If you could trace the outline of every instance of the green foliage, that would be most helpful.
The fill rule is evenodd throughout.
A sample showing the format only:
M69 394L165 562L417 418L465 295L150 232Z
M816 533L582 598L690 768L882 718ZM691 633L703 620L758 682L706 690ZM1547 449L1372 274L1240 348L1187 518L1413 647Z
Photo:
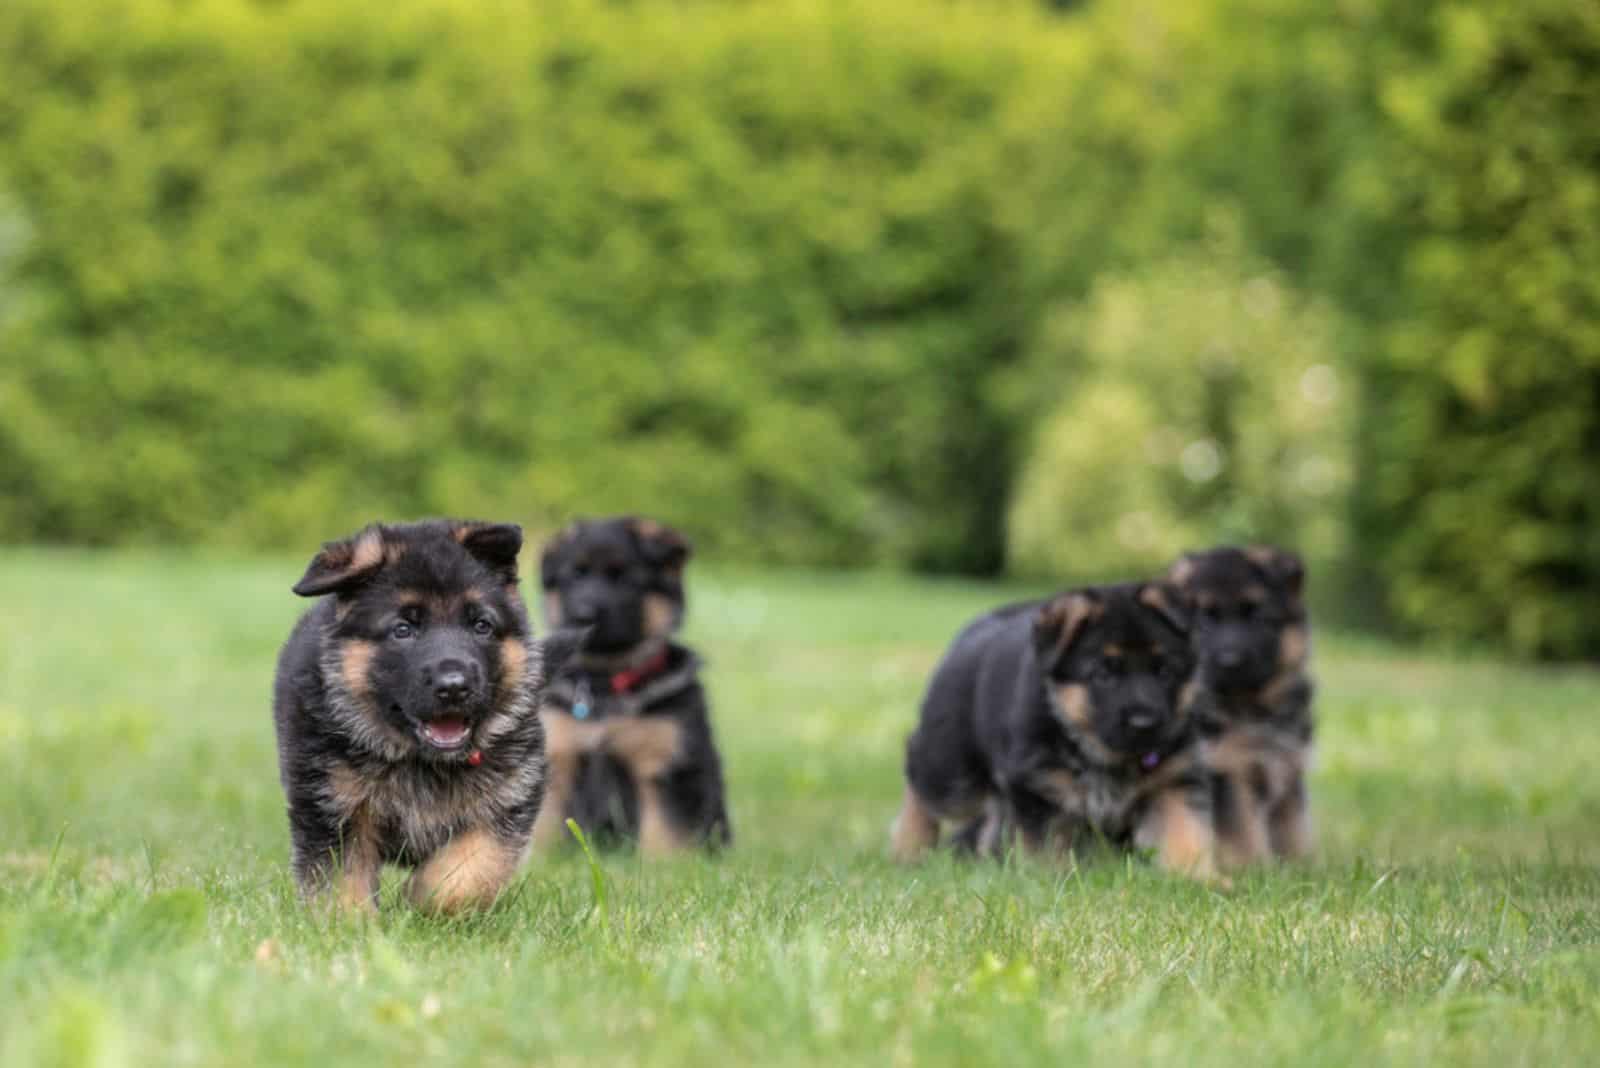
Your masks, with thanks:
M1050 372L1035 377L1060 381L1066 400L1043 422L1035 449L1024 467L1010 517L1012 564L1027 572L1084 581L1155 574L1183 551L1223 542L1266 540L1299 548L1316 574L1342 559L1351 479L1350 425L1354 407L1352 382L1338 369L1337 323L1328 308L1299 296L1280 274L1240 256L1226 240L1200 254L1165 262L1139 274L1102 279L1084 305L1061 310L1050 322L1040 346Z
M1372 369L1372 471L1367 520L1397 616L1419 630L1499 643L1526 654L1600 658L1600 307L1600 6L1534 0L1524 4L1443 7L1424 24L1433 46L1421 60L1385 79L1381 90L1388 156L1386 195L1370 204L1370 227L1405 235L1396 294Z
M984 375L1017 351L1028 311L1011 298L1024 235L1007 200L1018 130L1004 118L1012 103L1042 94L1071 67L1067 36L1040 14L948 11L930 20L924 5L720 5L500 4L96 0L64 10L47 0L17 0L0 10L0 173L36 230L16 272L31 312L0 336L0 538L99 543L159 540L300 544L380 514L496 513L547 526L576 511L643 510L684 523L707 548L747 557L820 561L892 560L971 569L998 567L1011 423L982 399Z
M1556 0L1432 5L1265 0L1143 4L715 3L492 2L251 0L13 0L0 8L0 446L0 539L91 543L160 541L303 545L376 516L492 512L546 528L577 512L650 511L687 527L707 550L742 558L994 571L1008 550L1023 567L1077 574L1142 565L1173 543L1221 536L1296 539L1325 566L1359 564L1393 618L1416 631L1547 656L1600 656L1600 282L1600 8ZM1294 500L1255 459L1200 487L1088 436L1096 422L1144 441L1154 423L1211 436L1220 417L1196 405L1220 380L1183 363L1219 330L1252 336L1221 293L1270 275L1303 311L1346 399L1336 423L1354 430L1333 468L1353 463L1351 530L1334 505ZM1134 298L1176 310L1089 364L1073 316ZM1228 261L1186 297L1170 275L1215 231L1240 235ZM1162 544L1130 555L1101 519L1103 500L1156 517ZM1262 396L1243 386L1225 429L1248 436ZM1265 412L1261 449L1296 449L1279 411ZM1088 459L1069 478L1048 453Z

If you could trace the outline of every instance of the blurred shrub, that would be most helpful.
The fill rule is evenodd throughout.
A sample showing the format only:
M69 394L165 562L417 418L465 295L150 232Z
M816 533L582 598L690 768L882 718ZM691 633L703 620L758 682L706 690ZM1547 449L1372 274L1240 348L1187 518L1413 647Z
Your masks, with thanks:
M1041 345L1066 398L1045 420L1021 476L1010 514L1010 557L1018 569L1078 581L1109 581L1157 573L1181 552L1225 541L1268 540L1300 549L1317 575L1340 561L1347 542L1353 388L1339 368L1336 321L1329 308L1298 295L1277 272L1251 262L1225 243L1203 254L1167 261L1135 274L1102 279L1085 303L1052 316Z
M1430 47L1417 61L1383 79L1381 101L1386 131L1384 185L1365 205L1372 231L1401 233L1406 243L1374 366L1368 526L1397 615L1418 630L1505 644L1522 653L1600 658L1600 316L1600 5L1531 0L1519 5L1451 5L1420 21Z
M1019 284L1028 217L1009 187L1051 149L1006 116L1018 100L1061 99L1077 54L1066 31L1038 12L929 11L921 0L872 5L515 3L432 0L254 3L243 0L14 0L0 7L0 179L14 190L36 232L17 271L34 311L0 336L0 538L60 541L199 540L302 545L376 515L494 512L546 526L575 511L644 510L684 523L707 548L746 557L992 570L1000 564L1013 423L985 394L985 375L1017 354L1035 288Z

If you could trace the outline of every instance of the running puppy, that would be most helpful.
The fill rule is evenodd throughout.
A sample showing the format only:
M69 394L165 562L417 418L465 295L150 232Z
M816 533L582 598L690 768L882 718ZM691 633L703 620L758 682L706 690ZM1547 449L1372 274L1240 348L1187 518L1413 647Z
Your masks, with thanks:
M550 761L547 804L534 830L540 848L561 841L567 817L598 839L636 840L643 853L656 856L694 845L725 845L731 838L719 755L714 743L698 656L672 639L685 613L682 571L692 552L683 535L653 520L623 517L575 522L545 547L540 564L546 617L551 627L568 624L589 629L580 654L552 680L541 705Z
M1026 850L1067 849L1092 839L1156 850L1160 865L1204 879L1214 876L1210 786L1194 754L1194 722L1205 692L1198 680L1187 606L1180 591L1162 582L1086 588L1063 593L1048 601L1011 605L982 616L959 634L931 679L918 727L907 743L905 802L893 829L892 850L902 860L914 859L938 842L941 820L968 823L967 838L981 852L997 852L1012 828Z
M446 913L490 904L510 880L526 853L544 789L543 733L536 709L546 670L558 666L577 644L572 636L533 642L516 580L521 531L516 525L437 520L403 525L372 525L345 540L326 543L294 588L294 593L323 599L301 617L279 656L273 707L282 782L287 798L295 877L306 896L332 890L341 907L375 913L381 865L389 861L413 868L406 894L416 906Z
M1185 555L1171 567L1169 578L1185 590L1196 605L1195 643L1211 698L1201 722L1204 759L1215 770L1215 806L1221 858L1229 866L1247 865L1272 857L1303 857L1312 848L1312 829L1305 777L1311 761L1314 725L1312 711L1313 683L1308 674L1309 624L1302 596L1304 569L1298 555L1281 549L1263 546L1242 549L1227 547Z

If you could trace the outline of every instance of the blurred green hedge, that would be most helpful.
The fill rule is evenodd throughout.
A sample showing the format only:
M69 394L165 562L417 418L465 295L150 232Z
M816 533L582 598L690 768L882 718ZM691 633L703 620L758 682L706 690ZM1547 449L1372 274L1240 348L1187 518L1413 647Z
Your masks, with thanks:
M0 182L17 196L34 231L17 273L29 310L0 337L5 417L0 423L0 538L101 543L140 539L304 545L375 515L457 512L517 515L540 527L575 513L635 508L684 523L707 548L748 558L998 570L1014 423L986 394L985 377L1019 353L1030 320L1026 220L1010 189L1050 146L1007 116L1020 102L1063 97L1076 41L1038 12L948 11L931 20L926 5L457 3L440 0L254 3L243 0L15 0L0 7Z
M1199 425L1189 407L1162 404L1139 353L1192 351L1217 324L1173 294L1172 274L1211 233L1240 234L1238 264L1216 263L1215 290L1263 274L1336 327L1313 330L1355 398L1348 506L1316 505L1313 538L1366 577L1393 619L1408 628L1548 656L1600 656L1600 124L1600 6L1551 0L1404 5L1365 0L1208 0L1176 5L995 3L438 0L8 0L0 11L0 325L0 539L93 543L159 540L302 546L376 515L482 512L548 527L572 513L641 509L684 524L707 549L742 558L992 571L1006 563L1008 514L1017 565L1071 571L1044 547L1086 522L1072 479L1107 478L1041 459L1065 419L1106 389L1129 394L1119 432L1171 440ZM1197 499L1145 472L1181 530L1306 538L1301 519L1244 485ZM1165 318L1128 344L1099 351L1061 333L1093 322L1114 290ZM1133 571L1149 556L1107 543L1101 568ZM1252 361L1270 364L1271 329L1251 342Z
M1268 255L1302 285L1334 299L1361 332L1349 358L1366 397L1356 437L1356 564L1368 570L1394 620L1413 632L1492 643L1525 655L1600 658L1600 347L1600 5L1546 0L1428 4L1309 3L1304 0L1221 0L1199 6L1169 45L1172 68L1207 74L1183 83L1181 144L1159 169L1182 177L1212 209L1242 221L1250 246Z

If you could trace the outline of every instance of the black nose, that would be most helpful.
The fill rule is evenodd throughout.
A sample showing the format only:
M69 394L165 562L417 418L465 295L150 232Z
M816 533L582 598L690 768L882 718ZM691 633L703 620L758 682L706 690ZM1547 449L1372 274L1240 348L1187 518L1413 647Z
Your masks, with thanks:
M580 602L570 606L568 616L569 622L576 626L590 626L598 619L598 609L594 604Z
M443 704L459 704L466 700L469 695L470 689L465 667L457 661L444 661L433 672L433 687L435 697Z

